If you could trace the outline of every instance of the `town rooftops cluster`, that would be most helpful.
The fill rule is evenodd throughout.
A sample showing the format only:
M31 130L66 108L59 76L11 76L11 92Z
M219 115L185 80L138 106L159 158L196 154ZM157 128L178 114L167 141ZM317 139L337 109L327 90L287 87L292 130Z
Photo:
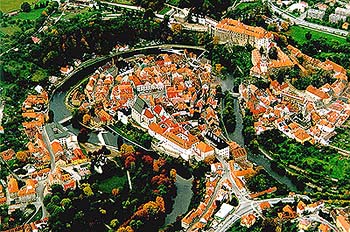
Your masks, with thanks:
M301 70L307 70L303 66L307 65L331 72L335 81L331 84L326 84L318 88L311 85L307 87L305 91L296 91L294 87L287 83L279 84L276 80L270 81L270 88L265 90L259 89L253 85L241 85L240 88L241 97L245 100L245 105L252 113L256 121L254 125L257 134L272 128L277 128L289 137L293 138L302 143L308 141L312 143L319 142L326 145L335 133L335 128L340 126L350 117L350 86L347 80L346 71L343 67L331 61L327 60L323 62L308 56L302 53L296 48L289 45L290 57L293 62L301 67ZM297 61L301 56L304 60L302 65ZM301 119L298 115L302 115Z

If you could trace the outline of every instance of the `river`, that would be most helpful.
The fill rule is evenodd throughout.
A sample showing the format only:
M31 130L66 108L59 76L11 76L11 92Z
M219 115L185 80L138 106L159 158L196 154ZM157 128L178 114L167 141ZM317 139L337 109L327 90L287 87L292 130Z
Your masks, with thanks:
M264 155L258 154L253 154L249 152L248 153L248 160L249 160L258 165L263 166L266 171L277 181L280 183L284 184L292 191L296 191L297 189L296 187L291 181L288 177L279 175L279 174L272 170L270 166L271 163L269 159L267 159ZM241 112L239 103L237 98L235 98L234 102L234 106L236 121L236 125L235 130L233 133L229 134L230 139L236 141L239 145L244 146L244 140L242 132L243 128L243 118Z
M165 219L164 227L165 226L175 222L177 217L187 212L193 193L191 188L192 186L192 182L193 178L187 179L182 178L180 175L177 175L175 184L177 188L177 194L174 200L174 204L171 213L169 213Z

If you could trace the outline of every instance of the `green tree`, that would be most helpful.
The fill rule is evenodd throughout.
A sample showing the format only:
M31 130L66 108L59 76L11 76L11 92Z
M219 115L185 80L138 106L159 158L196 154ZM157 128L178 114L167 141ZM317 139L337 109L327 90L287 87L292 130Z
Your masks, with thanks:
M31 7L29 3L27 2L23 2L21 5L21 10L24 12L30 12L31 11Z
M47 79L48 76L46 71L42 69L39 69L35 71L31 79L34 82L41 82Z
M308 40L310 40L312 37L312 35L310 31L309 31L305 34L305 38Z

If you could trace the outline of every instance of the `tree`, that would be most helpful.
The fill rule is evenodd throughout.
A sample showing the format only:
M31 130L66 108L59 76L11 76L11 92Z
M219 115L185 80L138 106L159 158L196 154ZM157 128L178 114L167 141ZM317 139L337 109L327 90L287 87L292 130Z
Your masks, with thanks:
M27 152L23 151L18 151L16 154L16 158L21 162L25 162L27 159Z
M82 187L82 189L84 193L86 196L90 196L94 195L94 194L90 186L90 184L85 183L81 185Z
M114 229L116 229L119 224L119 220L117 219L113 219L112 221L111 219L110 226Z
M275 61L278 57L277 47L276 49L275 45L273 48L272 46L269 50L268 54L270 59L275 59Z
M125 226L127 227L122 227L118 228L117 232L134 232L134 230L129 226Z
M120 150L122 145L123 145L124 141L123 142L123 137L119 136L118 136L117 141L118 150Z
M305 38L308 40L310 40L312 37L312 35L310 31L309 31L305 34Z
M204 163L209 165L213 163L214 163L215 159L215 155L209 155L211 156L207 156L203 161Z
M89 114L85 114L83 117L83 124L87 124L85 125L89 124L90 120L91 120L91 116Z
M132 145L124 144L122 145L120 150L121 154L130 154L135 152L135 151Z
M84 128L80 130L77 137L78 142L84 143L88 141L89 137L88 130Z
M120 191L119 188L113 188L112 191L112 195L115 196L119 195Z
M35 71L31 78L32 81L35 82L40 82L46 80L48 76L46 72L46 71L43 70L43 69L39 69Z
M21 10L24 12L30 12L31 8L30 4L27 2L23 2L21 6Z
M54 112L51 110L49 110L48 114L49 120L48 118L48 123L50 123L54 121Z
M170 172L170 178L173 178L171 179L176 180L177 173L176 169L171 169Z

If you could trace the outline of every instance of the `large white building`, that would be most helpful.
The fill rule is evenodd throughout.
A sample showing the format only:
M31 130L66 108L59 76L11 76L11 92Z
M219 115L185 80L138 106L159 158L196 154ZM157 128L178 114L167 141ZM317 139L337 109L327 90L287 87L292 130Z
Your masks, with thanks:
M213 30L214 37L218 38L220 43L231 43L243 46L249 44L257 48L263 47L268 48L268 47L273 39L273 34L260 27L255 27L249 26L244 24L239 21L227 18L220 21Z

